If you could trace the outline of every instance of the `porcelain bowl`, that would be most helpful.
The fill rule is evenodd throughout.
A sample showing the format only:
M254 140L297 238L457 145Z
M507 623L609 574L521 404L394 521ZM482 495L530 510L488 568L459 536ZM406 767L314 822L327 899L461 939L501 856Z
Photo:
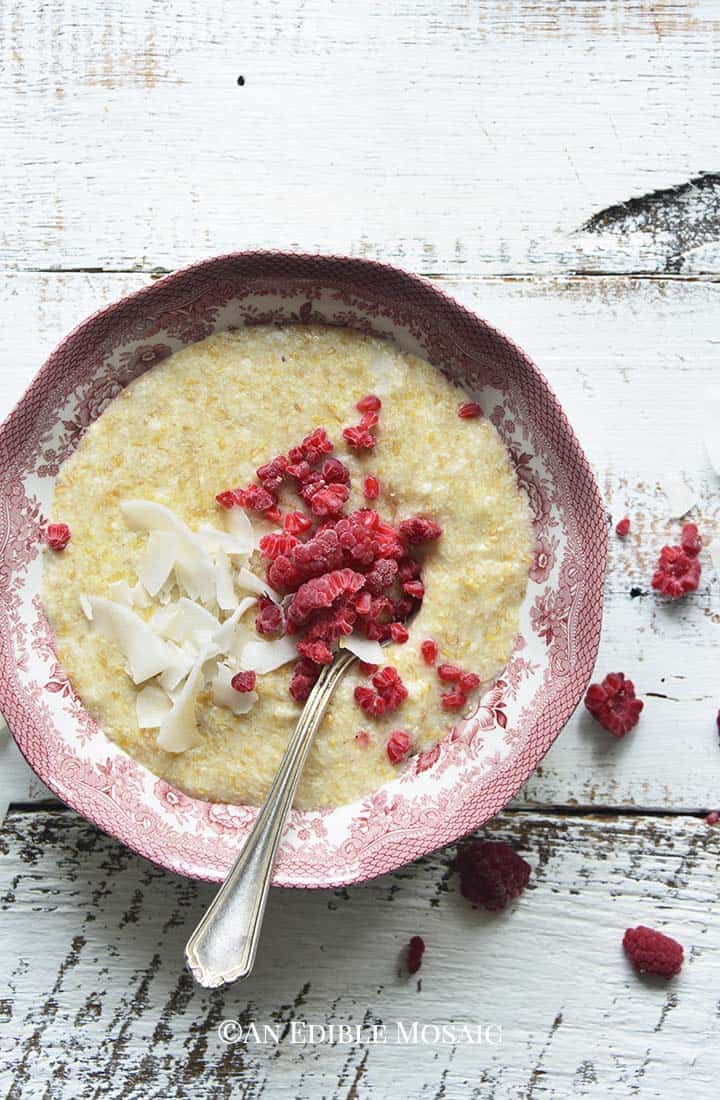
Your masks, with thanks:
M199 801L169 786L116 747L83 709L54 653L53 638L41 606L42 532L59 467L77 445L85 429L130 381L172 352L219 331L250 324L344 325L393 340L404 350L425 358L480 401L508 448L533 514L535 550L518 638L506 669L470 717L462 720L436 748L412 759L399 777L356 803L318 812L293 811L275 868L276 885L327 887L357 882L392 870L481 826L513 797L548 750L582 696L594 664L600 632L608 522L593 474L562 410L541 373L515 344L420 277L367 260L279 253L238 253L203 261L167 277L93 315L67 336L46 362L0 431L0 707L23 754L43 782L63 801L136 852L167 869L196 879L223 880L257 814L256 808Z

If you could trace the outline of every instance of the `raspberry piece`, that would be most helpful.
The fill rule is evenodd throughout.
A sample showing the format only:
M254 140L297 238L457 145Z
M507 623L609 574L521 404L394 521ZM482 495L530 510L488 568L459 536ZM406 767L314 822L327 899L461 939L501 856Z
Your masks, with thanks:
M433 639L425 639L420 646L423 659L427 665L434 665L439 653L439 646Z
M54 523L48 525L46 531L46 540L49 547L55 551L61 551L65 549L71 538L71 534L70 527L64 523Z
M348 485L350 482L350 472L346 465L338 459L333 457L325 461L322 467L322 476L326 483L331 484L339 484Z
M453 683L459 682L463 674L462 670L459 666L451 664L443 664L438 667L437 672L438 677L444 682Z
M399 527L400 536L407 542L413 545L429 541L437 540L442 534L442 529L440 525L427 517L414 516L402 521Z
M457 689L446 693L441 694L441 704L444 709L451 710L457 710L461 709L466 705L467 701L465 694L461 690Z
M364 430L370 430L376 427L379 421L379 417L376 411L371 410L364 413L359 423L359 427Z
M415 974L420 968L425 948L424 940L418 935L414 935L410 939L406 955L406 965L409 974Z
M363 482L363 494L366 500L374 500L378 498L380 494L380 482L378 478L372 475L368 475Z
M375 438L368 429L361 426L353 426L343 430L343 437L351 448L358 450L374 448L376 442Z
M237 504L234 492L231 490L224 490L215 495L215 501L224 509L229 510Z
M288 609L288 623L294 627L301 626L316 612L330 607L339 597L347 594L353 595L365 584L365 576L348 569L339 569L307 581L299 587Z
M271 533L262 537L258 545L261 555L269 560L274 561L281 555L289 557L297 544L299 540L293 535L284 532L282 533Z
M414 609L414 601L412 597L405 595L393 603L393 614L396 621L403 622L411 615Z
M403 591L415 599L420 600L424 598L425 590L423 583L419 580L411 580L405 582L403 585Z
M644 704L642 700L636 698L634 684L621 673L609 673L600 684L591 684L585 696L585 706L597 721L616 738L622 738L637 725Z
M367 748L372 742L371 734L367 730L361 729L355 734L355 740L358 745L363 748Z
M479 676L473 673L464 673L461 677L458 683L458 689L467 695L478 688L481 682Z
M275 495L263 487L252 484L245 489L236 489L234 492L236 503L243 507L254 511L265 512L277 505L277 499Z
M287 473L302 484L306 481L312 471L309 463L303 458L301 452L299 459L287 467Z
M400 762L406 754L410 745L410 738L407 732L403 730L395 730L390 733L386 748L391 763L396 764Z
M688 554L681 546L664 546L661 551L657 566L651 581L652 587L672 599L680 598L689 592L697 590L701 573L701 565L697 558Z
M461 405L458 410L458 415L460 418L467 419L482 417L483 413L482 407L476 402L468 402Z
M275 493L281 486L285 476L289 463L287 458L281 455L273 459L268 463L260 467L256 471L256 475L258 479L268 491Z
M364 712L372 717L381 717L385 712L387 708L386 704L383 698L371 688L363 685L357 685L354 691L354 696L355 700Z
M231 680L231 685L233 689L241 693L247 693L254 690L256 683L256 675L255 671L242 671L235 674Z
M408 691L396 669L391 666L385 666L374 674L371 681L378 694L385 704L388 711L394 711L404 702L408 695Z
M385 558L402 559L405 555L405 548L398 534L393 527L388 524L379 521L374 528L374 532L376 557L381 558Z
M304 438L300 447L303 459L311 465L318 463L323 456L332 452L335 447L328 437L324 428L318 427L314 431Z
M681 540L681 547L689 557L696 557L700 552L703 545L703 541L696 525L692 523L688 523L682 527Z
M631 524L630 519L626 517L617 522L615 529L618 536L625 537L629 533Z
M349 490L347 486L342 484L331 484L314 492L310 501L310 506L313 513L318 516L327 516L334 515L340 512L349 497Z
M413 559L404 557L399 563L399 571L398 575L401 583L404 584L411 581L420 579L422 571L420 563Z
M307 640L312 641L320 639L331 642L348 635L352 632L357 616L351 599L347 597L340 600L331 608L314 616L307 633Z
M367 676L371 676L377 671L379 666L375 664L368 662L359 661L359 666L362 672Z
M258 601L259 613L256 617L255 622L256 631L263 636L276 636L284 633L285 626L283 613L282 609L267 596L261 596Z
M364 616L370 613L372 605L372 597L369 591L363 590L357 594L354 600L354 605L357 615Z
M279 524L282 520L282 513L278 505L276 505L264 512L264 518L270 522Z
M398 644L403 644L407 642L409 638L409 633L406 627L401 622L395 622L390 624L390 633L393 641Z
M300 654L316 664L321 665L331 664L333 660L333 652L324 640L298 642L297 649Z
M382 406L382 401L378 396L370 394L364 397L357 402L356 407L361 413L374 412L378 412Z
M305 703L320 673L320 667L306 658L302 658L295 664L289 687L289 694L296 702Z
M633 929L627 929L623 938L623 947L627 956L636 972L656 974L668 979L678 974L682 966L684 954L683 946L672 938L662 933L641 925Z
M708 813L705 819L707 825L714 826L720 819L720 812L716 811L712 811Z
M463 896L472 903L493 911L502 910L512 901L521 895L528 883L532 867L508 845L500 841L474 841L460 848L456 861L456 867L460 876L460 889Z
M368 527L362 512L356 511L338 521L334 528L339 544L347 554L352 562L367 566L372 563L377 556L376 536L374 531Z
M313 520L300 511L294 511L285 514L283 522L284 530L289 534L297 536L307 532L313 525Z
M369 592L376 596L380 596L393 584L398 572L398 567L397 562L393 559L379 559L374 564L366 579L366 587Z

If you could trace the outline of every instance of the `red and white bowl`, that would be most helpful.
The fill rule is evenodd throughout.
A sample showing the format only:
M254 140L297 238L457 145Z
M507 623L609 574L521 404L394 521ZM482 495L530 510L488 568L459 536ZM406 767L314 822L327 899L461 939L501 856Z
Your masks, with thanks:
M132 849L165 868L197 879L223 880L256 816L256 808L202 802L172 788L114 745L84 710L57 660L40 599L42 552L39 534L46 519L58 470L86 429L125 385L159 360L187 344L235 326L268 323L344 325L393 339L402 349L426 358L478 399L508 446L534 516L536 552L521 618L521 632L506 670L469 719L462 721L436 749L414 758L399 777L357 803L319 812L293 812L280 852L274 882L288 886L325 887L357 882L391 870L464 835L486 822L512 798L544 756L581 698L594 664L600 632L608 524L593 474L563 412L540 372L517 346L421 278L366 260L273 253L241 253L210 259L169 276L99 312L75 329L54 351L0 431L0 707L23 754L44 783L65 802Z

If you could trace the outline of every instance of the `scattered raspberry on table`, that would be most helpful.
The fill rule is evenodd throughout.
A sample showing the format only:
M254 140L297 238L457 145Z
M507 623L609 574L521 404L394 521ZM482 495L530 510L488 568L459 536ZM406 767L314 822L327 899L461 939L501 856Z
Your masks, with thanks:
M637 725L644 704L641 699L636 698L634 683L625 677L623 673L609 673L600 684L591 684L585 696L585 706L597 721L616 738L622 738Z
M456 868L460 876L460 889L463 896L472 903L493 911L502 910L512 901L521 895L528 883L532 867L508 845L500 841L474 841L460 848L456 861Z
M422 963L422 959L425 949L425 942L418 934L411 937L407 950L406 959L407 970L411 974L417 973Z
M635 970L639 973L655 974L668 979L678 974L682 965L684 954L683 946L672 938L662 933L641 925L626 930L623 939L623 948Z

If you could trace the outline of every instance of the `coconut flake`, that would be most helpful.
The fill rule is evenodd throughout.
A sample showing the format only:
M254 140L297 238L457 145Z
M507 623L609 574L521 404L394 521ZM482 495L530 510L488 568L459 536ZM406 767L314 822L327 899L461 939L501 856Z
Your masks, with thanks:
M125 579L120 581L112 582L108 587L109 596L115 602L120 603L128 607L133 607L133 591L129 584Z
M256 541L256 536L251 521L242 507L238 506L234 506L225 512L224 517L227 531L240 543L249 546L249 553L255 547Z
M339 647L346 648L356 655L362 661L371 664L382 664L384 659L383 649L378 642L368 639L354 632L349 635L339 640Z
M249 642L244 646L240 658L242 669L255 671L259 676L270 672L299 657L295 642L287 636L283 637L273 641L254 640Z
M86 595L81 593L79 596L79 600L83 613L88 620L92 621L93 617L93 613L91 601Z
M257 600L253 597L245 597L238 605L231 616L226 620L212 636L212 643L219 648L222 653L230 653L236 637L241 618L251 607L257 605Z
M137 581L131 590L132 598L134 606L144 609L151 606L151 601L144 587L140 581Z
M157 738L158 747L172 753L180 753L198 745L201 741L197 729L195 711L197 695L204 685L204 674L203 667L207 654L201 653L193 667L182 688L173 702L172 708L162 721Z
M158 676L158 684L167 692L173 692L188 674L193 665L195 658L195 653L188 653L183 649L172 642L166 642L172 654L172 663Z
M215 576L211 558L200 540L181 519L165 506L155 502L140 500L125 500L120 505L126 522L131 529L168 533L176 537L176 550L175 573L178 582L192 599L200 598L205 603L213 603L215 598ZM151 591L145 580L141 577L146 588Z
M102 597L91 597L89 601L91 606L93 626L101 636L114 643L122 650L127 661L130 675L135 683L140 683L162 672L172 662L172 655L165 642L153 631L152 627L129 608Z
M667 498L670 518L675 519L681 519L693 508L697 501L694 493L682 476L674 474L668 474L663 483L663 489Z
M248 569L244 567L238 571L236 579L239 586L242 588L260 595L267 594L275 603L280 604L281 600L279 594L274 591L267 583L258 577Z
M238 692L232 687L231 682L234 672L226 665L220 662L217 666L217 670L212 682L212 699L216 705L230 709L234 714L239 715L245 714L250 711L259 698L256 692Z
M140 729L151 728L159 728L172 705L170 700L164 691L155 684L148 684L139 691L136 697L136 704L137 724Z
M138 570L138 575L143 586L151 596L156 596L168 579L175 565L177 555L178 541L175 535L169 531L151 530L149 535L145 551Z
M218 529L202 523L198 529L197 536L208 551L212 554L216 553L218 549L224 550L227 554L234 555L248 556L255 549L255 537L251 527L248 537L242 532L238 534Z
M233 577L229 558L227 554L222 548L218 548L215 553L216 596L218 607L224 611L233 610L237 604L233 581Z
M208 643L210 639L219 628L220 624L217 618L199 603L182 596L178 601L159 610L152 620L153 626L165 637L179 644L188 643L197 651ZM161 620L156 626L156 619Z

